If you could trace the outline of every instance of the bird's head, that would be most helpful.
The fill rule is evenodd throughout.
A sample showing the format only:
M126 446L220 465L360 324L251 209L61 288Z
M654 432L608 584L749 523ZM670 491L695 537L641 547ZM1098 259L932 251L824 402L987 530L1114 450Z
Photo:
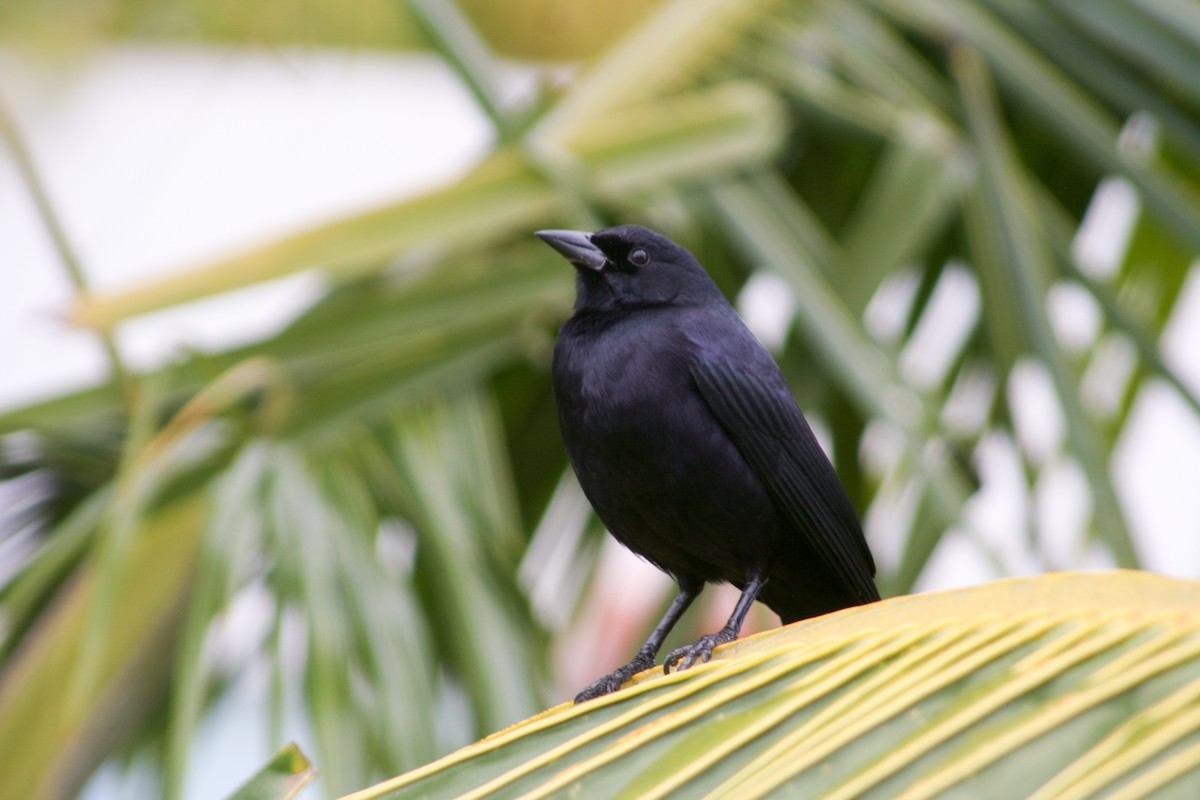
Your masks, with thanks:
M578 269L576 310L602 311L654 306L702 303L714 296L722 297L717 286L690 252L659 233L636 225L624 225L591 233L567 230L541 230L536 235L560 253Z

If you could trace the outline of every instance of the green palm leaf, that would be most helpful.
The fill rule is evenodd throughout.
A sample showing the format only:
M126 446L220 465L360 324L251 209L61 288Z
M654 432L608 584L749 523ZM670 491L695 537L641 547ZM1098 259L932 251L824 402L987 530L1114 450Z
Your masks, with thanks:
M300 750L292 743L278 751L266 766L243 784L227 800L292 800L315 776L315 770Z
M557 707L429 765L345 798L598 796L647 798L799 796L817 798L984 796L1027 797L1188 796L1200 786L1200 585L1125 572L1053 575L889 600L758 635L720 649L710 664L666 677L653 670L636 677L633 686L594 702Z

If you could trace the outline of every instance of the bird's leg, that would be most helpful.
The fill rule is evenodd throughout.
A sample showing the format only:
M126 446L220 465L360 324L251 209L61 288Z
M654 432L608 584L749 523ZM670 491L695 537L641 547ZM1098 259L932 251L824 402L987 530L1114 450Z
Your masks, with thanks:
M749 610L767 579L760 575L755 575L747 582L733 611L725 626L717 633L704 635L694 642L671 651L664 660L663 665L664 673L669 673L674 664L679 663L678 670L684 670L696 664L709 661L713 650L716 646L736 640Z
M654 666L656 657L665 639L678 620L697 597L703 587L703 582L680 578L679 581L680 591L650 636L630 662L591 684L575 697L574 702L579 703L616 691L624 682L637 673Z

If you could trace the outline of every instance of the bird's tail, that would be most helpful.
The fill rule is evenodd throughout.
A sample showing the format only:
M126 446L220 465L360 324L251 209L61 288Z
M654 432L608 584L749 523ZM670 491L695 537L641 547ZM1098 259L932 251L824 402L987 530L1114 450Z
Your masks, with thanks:
M758 598L779 615L783 624L810 618L853 606L880 600L877 591L871 596L858 596L851 592L832 577L815 570L808 570L801 576L772 575L761 591Z

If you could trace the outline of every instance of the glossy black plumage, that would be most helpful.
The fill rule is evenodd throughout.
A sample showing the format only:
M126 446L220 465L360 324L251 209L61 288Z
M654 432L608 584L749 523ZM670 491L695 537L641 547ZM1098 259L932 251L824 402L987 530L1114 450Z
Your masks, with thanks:
M655 232L635 225L589 233L545 230L537 234L576 266L578 295L574 313L559 332L552 374L561 428L568 455L586 495L615 538L677 579L681 593L656 630L631 663L594 683L575 699L580 701L615 690L629 676L652 665L666 634L707 582L730 582L744 592L725 628L668 655L664 666L707 660L715 645L734 639L753 600L763 600L785 623L879 599L873 580L874 564L854 511L831 466L794 401L780 371L691 253Z

